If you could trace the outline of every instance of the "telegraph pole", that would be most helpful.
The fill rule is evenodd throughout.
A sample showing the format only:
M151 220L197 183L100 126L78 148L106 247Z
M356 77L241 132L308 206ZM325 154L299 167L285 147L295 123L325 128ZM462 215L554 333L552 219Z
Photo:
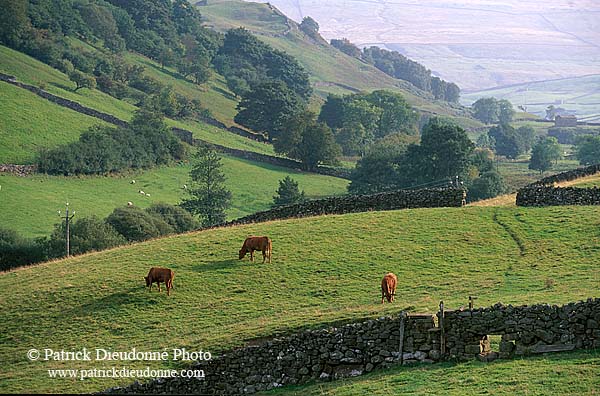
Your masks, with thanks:
M66 226L66 256L69 257L70 255L70 220L74 217L75 213L75 211L73 211L72 215L69 216L69 204L67 201L66 206L65 220ZM59 209L58 213L61 214L61 212Z

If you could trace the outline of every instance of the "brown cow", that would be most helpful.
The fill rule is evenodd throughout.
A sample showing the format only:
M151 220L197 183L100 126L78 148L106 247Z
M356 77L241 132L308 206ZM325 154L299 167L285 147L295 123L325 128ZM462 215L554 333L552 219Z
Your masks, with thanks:
M245 257L246 253L250 252L250 260L254 261L253 253L255 250L262 251L263 259L263 264L268 256L269 263L271 263L272 241L266 236L259 237L257 236L252 236L247 238L244 242L242 247L239 252L239 259L241 260Z
M174 273L171 269L158 267L152 267L149 271L148 276L144 277L146 282L146 286L149 287L149 291L151 291L152 285L155 281L157 283L159 292L161 292L160 282L164 282L167 289L167 295L170 295L170 290L173 286Z
M381 284L382 294L382 298L381 303L384 304L384 296L389 303L393 302L395 294L397 282L397 276L392 273L387 273L383 278Z

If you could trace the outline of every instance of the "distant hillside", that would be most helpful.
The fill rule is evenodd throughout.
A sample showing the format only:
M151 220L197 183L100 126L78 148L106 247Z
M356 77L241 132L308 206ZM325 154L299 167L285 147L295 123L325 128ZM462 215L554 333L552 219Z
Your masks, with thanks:
M516 106L524 106L528 112L544 117L546 108L550 105L560 107L577 116L580 121L600 121L600 74L579 77L550 80L519 84L511 85L473 92L463 92L460 102L468 106L481 97L494 97L498 99L507 99Z
M479 127L479 123L468 116L465 110L442 101L435 101L432 95L405 81L393 78L369 64L347 55L328 44L325 40L310 37L301 31L298 24L284 15L281 11L268 4L253 3L240 0L214 0L205 5L197 4L199 11L207 21L207 25L223 32L229 29L243 26L272 46L295 57L309 71L311 82L316 92L320 97L325 98L329 93L342 94L354 93L362 90L389 89L402 93L413 106L426 113L432 113L444 116L456 117L458 122L467 127Z

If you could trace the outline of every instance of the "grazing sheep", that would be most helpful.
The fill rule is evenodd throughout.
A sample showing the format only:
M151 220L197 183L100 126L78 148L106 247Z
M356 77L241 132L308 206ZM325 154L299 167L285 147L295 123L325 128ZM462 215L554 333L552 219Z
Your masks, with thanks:
M135 184L136 182L137 181L133 180L129 183L131 184Z
M150 194L146 193L145 195L148 197L150 197Z
M139 190L138 192L143 195L145 195L145 192L143 190Z
M183 189L187 189L188 187L185 183L183 186Z
M128 200L127 205L129 207L133 206L133 204L130 200L129 202Z

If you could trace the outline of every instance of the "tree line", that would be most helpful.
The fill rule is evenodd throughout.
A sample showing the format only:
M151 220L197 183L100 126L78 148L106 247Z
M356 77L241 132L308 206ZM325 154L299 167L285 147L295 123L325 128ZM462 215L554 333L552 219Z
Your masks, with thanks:
M343 39L331 39L330 44L336 48L350 56L355 57L371 64L383 72L395 78L407 81L424 91L429 92L437 99L443 100L454 103L458 103L460 96L460 88L455 84L431 75L431 71L419 63L408 58L396 51L390 51L374 46L368 47L361 50L345 38Z

